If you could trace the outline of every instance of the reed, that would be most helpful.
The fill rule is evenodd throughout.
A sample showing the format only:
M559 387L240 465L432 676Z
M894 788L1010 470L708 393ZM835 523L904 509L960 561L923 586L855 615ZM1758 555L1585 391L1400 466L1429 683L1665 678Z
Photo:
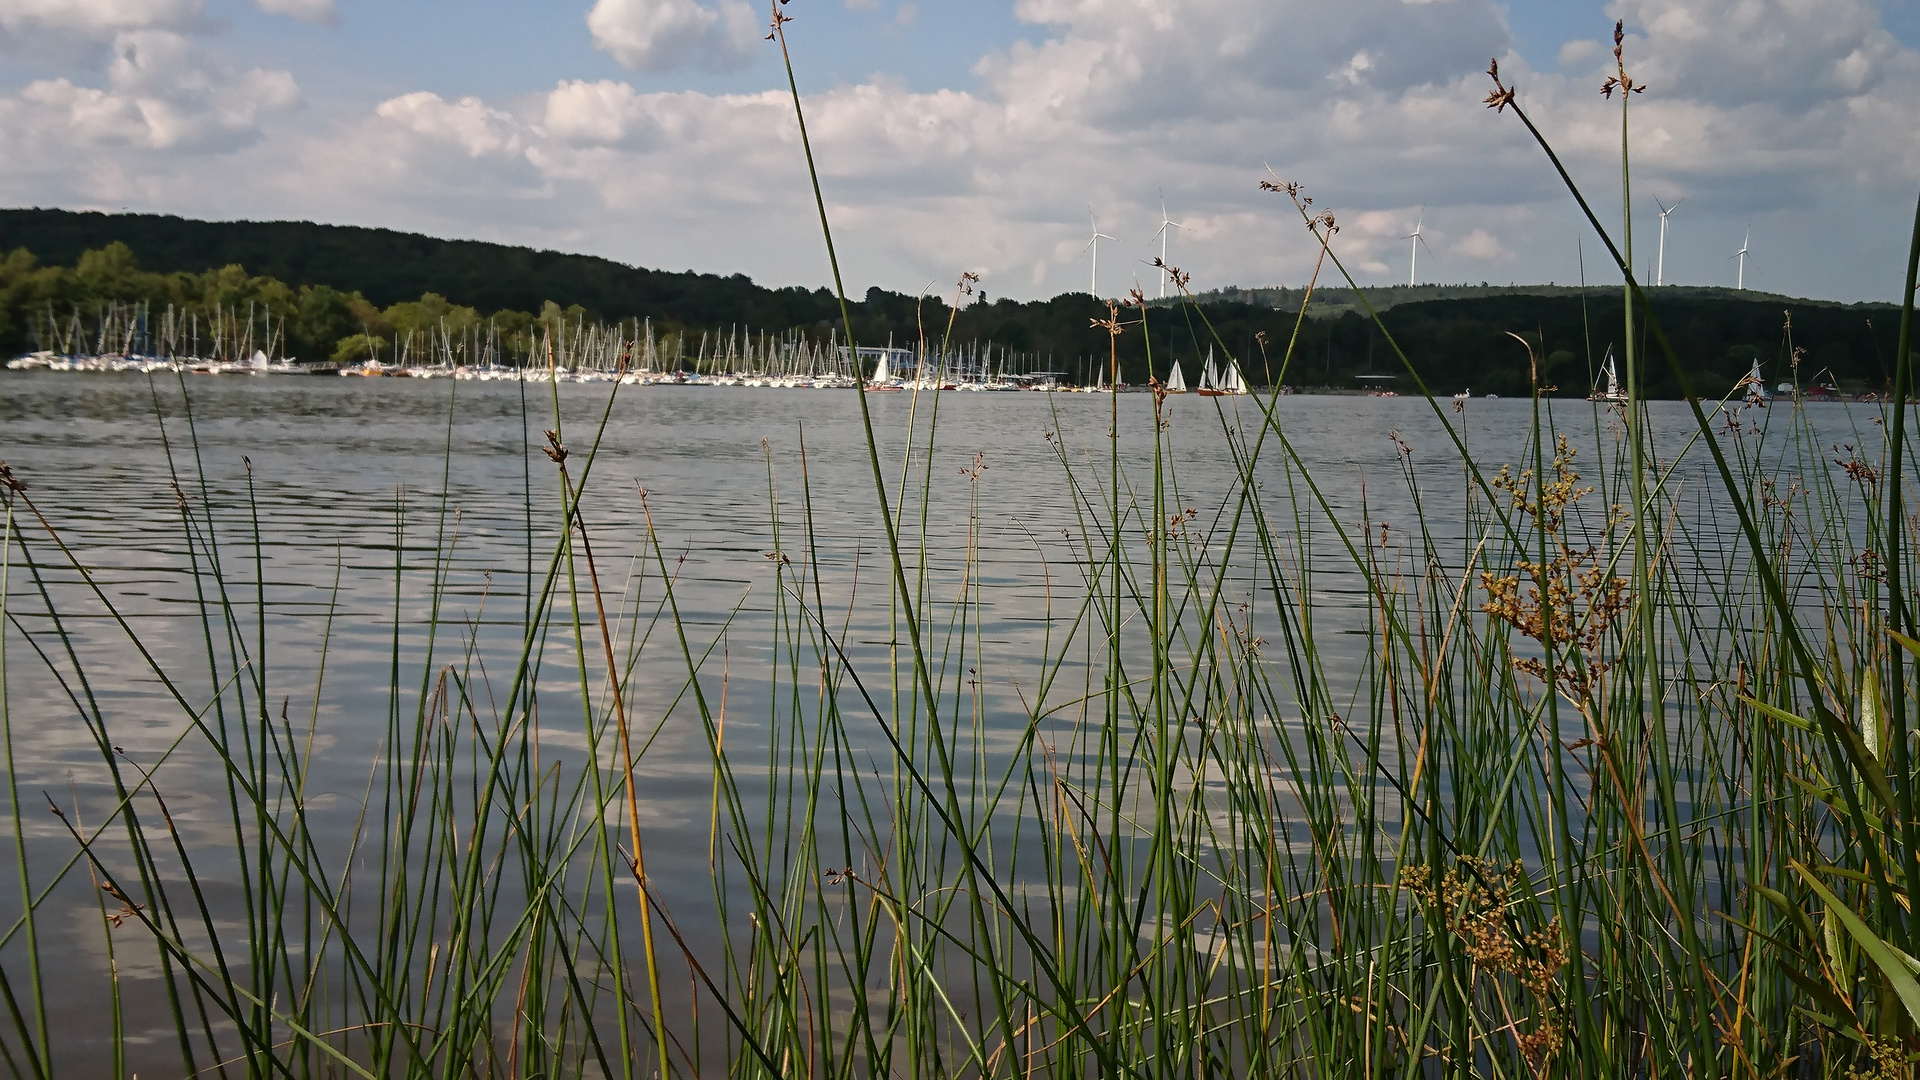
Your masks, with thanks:
M982 557L987 457L955 472L939 438L939 394L912 404L895 473L859 397L884 588L861 587L854 538L816 527L816 459L766 457L767 599L752 617L685 607L690 583L646 492L637 535L589 525L619 494L595 466L622 386L609 382L589 424L565 428L557 378L543 448L554 475L524 477L524 601L463 600L451 425L436 489L395 500L386 713L377 746L341 746L320 729L334 616L290 656L268 596L268 544L252 487L222 491L200 453L186 382L153 397L179 507L177 550L193 588L191 665L153 636L35 495L43 480L0 467L0 700L17 887L0 940L0 1061L12 1075L427 1076L1909 1076L1920 1050L1920 966L1909 884L1920 871L1912 758L1914 525L1905 502L1917 216L1892 403L1843 413L1691 400L1683 423L1638 399L1647 363L1679 365L1625 252L1495 69L1489 105L1519 118L1617 263L1649 349L1630 351L1624 408L1567 402L1536 383L1524 444L1505 462L1475 450L1460 412L1430 395L1432 446L1393 435L1392 495L1332 487L1273 398L1112 401L1099 432L1057 407L1046 437L1071 516L1060 543L1040 543L1045 606L1007 662L996 575ZM646 764L656 738L694 730L712 767L706 856L691 867L647 849ZM111 968L85 1016L57 1004L46 928L90 909ZM67 794L21 788L24 732L73 719L97 759ZM356 753L372 762L358 805L345 815L309 788L318 755ZM1345 275L1334 217L1274 178L1320 246L1316 273ZM1089 329L1114 341L1154 318L1184 317L1133 296ZM21 715L9 687L56 686L71 716ZM166 709L164 749L127 753L121 731ZM710 876L711 906L678 905L656 877ZM735 671L731 636L749 632L764 668ZM67 1049L83 1034L109 1050L77 1067ZM43 801L65 840L33 838ZM1286 376L1298 336L1261 361ZM1613 90L1636 94L1622 56ZM122 980L136 957L159 975Z

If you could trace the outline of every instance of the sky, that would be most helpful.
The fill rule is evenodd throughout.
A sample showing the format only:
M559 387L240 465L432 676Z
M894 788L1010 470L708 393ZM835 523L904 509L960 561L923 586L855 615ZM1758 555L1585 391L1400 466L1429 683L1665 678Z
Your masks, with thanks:
M1636 272L1672 284L1735 285L1743 245L1748 288L1842 301L1897 299L1920 175L1920 0L790 0L786 31L847 288L949 292L963 270L978 273L987 294L1025 299L1076 291L1159 293L1161 243L1195 288L1305 284L1318 249L1287 199L1259 188L1270 177L1298 183L1340 226L1333 248L1362 285L1408 281L1446 283L1616 281L1569 194L1516 118L1484 108L1491 57L1612 231L1622 234L1619 101L1602 98L1615 19L1625 21L1628 74L1648 87L1630 105ZM758 0L0 0L0 205L170 213L206 219L301 220L374 226L593 254L652 268L746 274L767 285L831 283L786 76ZM1674 203L1661 261L1659 209Z

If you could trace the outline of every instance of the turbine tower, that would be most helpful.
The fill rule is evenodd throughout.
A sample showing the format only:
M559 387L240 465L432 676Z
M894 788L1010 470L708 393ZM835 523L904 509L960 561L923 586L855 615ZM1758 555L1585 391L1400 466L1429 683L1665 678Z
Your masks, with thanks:
M1744 267L1746 258L1750 252L1750 237L1751 229L1749 225L1743 238L1742 246L1730 259L1738 259L1737 290L1744 291Z
M1089 204L1089 217L1092 228L1092 234L1088 244L1082 251L1091 251L1092 261L1090 280L1090 293L1098 299L1097 276L1098 240L1103 239L1115 240L1118 238L1099 232L1092 208Z
M1679 199L1671 206L1663 206L1656 197L1656 205L1660 207L1659 217L1660 221L1658 252L1656 267L1656 286L1664 285L1664 253L1666 242L1669 216L1681 203L1684 199Z
M1426 243L1422 234L1423 220L1423 215L1417 218L1415 230L1403 238L1410 240L1412 250L1410 264L1409 287L1415 285L1417 281L1417 256L1420 246L1427 246L1431 255L1431 249Z
M1165 269L1168 265L1167 259L1168 253L1168 229L1173 228L1185 229L1185 225L1171 220L1167 214L1163 194L1161 199L1162 219L1157 235L1162 243L1161 263L1163 267L1159 293L1160 298L1165 298L1168 274Z

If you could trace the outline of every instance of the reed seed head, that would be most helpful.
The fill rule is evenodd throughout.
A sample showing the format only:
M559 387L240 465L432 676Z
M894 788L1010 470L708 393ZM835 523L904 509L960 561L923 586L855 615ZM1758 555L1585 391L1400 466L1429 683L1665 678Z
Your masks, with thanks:
M1610 99L1616 88L1624 94L1643 93L1647 87L1634 81L1625 71L1623 56L1624 26L1623 20L1618 20L1614 30L1614 45L1613 54L1616 61L1616 75L1609 77L1603 84L1601 91L1604 97Z
M1497 58L1490 60L1488 73L1495 86L1495 90L1484 99L1486 106L1502 113L1508 105L1513 104L1517 87L1507 87L1499 77Z
M792 21L792 17L786 16L780 8L789 0L772 0L771 5L770 29L764 40L772 41L783 36L782 28L785 23Z

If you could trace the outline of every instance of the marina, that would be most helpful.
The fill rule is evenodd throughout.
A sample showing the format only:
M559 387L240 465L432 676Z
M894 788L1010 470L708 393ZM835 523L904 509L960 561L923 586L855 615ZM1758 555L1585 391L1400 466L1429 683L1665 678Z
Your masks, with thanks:
M1050 359L985 342L850 347L831 329L823 343L799 331L773 332L744 330L657 335L651 319L545 324L533 331L506 332L492 323L429 333L409 332L390 343L368 333L360 356L313 363L284 355L285 315L217 310L204 324L197 314L182 316L170 308L158 315L139 305L103 305L90 327L77 309L60 329L49 311L35 326L41 348L6 362L11 371L435 379L803 389L942 390L969 392L1143 392L1149 387L1112 383L1097 363L1089 378L1047 368ZM1248 393L1246 380L1233 362L1218 363L1209 349L1197 394L1236 395ZM1177 358L1172 362L1167 392L1186 392Z

